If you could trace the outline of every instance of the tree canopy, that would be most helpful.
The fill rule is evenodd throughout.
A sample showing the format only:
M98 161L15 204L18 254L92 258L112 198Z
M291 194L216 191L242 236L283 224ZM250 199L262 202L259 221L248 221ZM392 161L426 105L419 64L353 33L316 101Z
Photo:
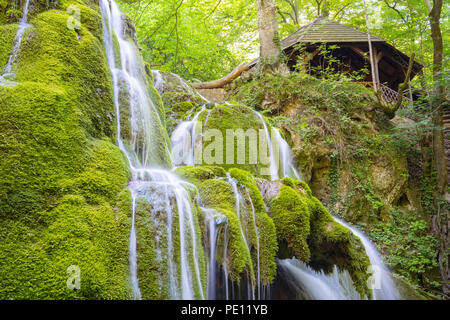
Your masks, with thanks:
M208 81L222 77L244 62L248 62L258 56L258 30L256 0L121 0L122 9L132 18L136 26L138 39L143 50L144 58L156 68L177 73L189 80ZM384 39L407 54L415 53L417 58L425 67L426 81L431 81L432 43L427 9L424 0L367 0L368 12L371 33ZM280 37L284 38L302 25L320 15L327 15L331 19L365 31L364 9L362 0L276 0L277 15L280 26ZM448 15L449 5L443 7L442 33L448 40L449 30ZM449 56L448 46L443 56ZM422 86L427 85L423 77Z

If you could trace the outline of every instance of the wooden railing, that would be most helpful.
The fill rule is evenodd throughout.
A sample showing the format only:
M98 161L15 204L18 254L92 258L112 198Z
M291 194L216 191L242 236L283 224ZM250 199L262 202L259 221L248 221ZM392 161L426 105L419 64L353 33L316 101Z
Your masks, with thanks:
M380 87L382 95L382 96L385 101L389 103L392 103L398 100L398 92L392 89L381 83L377 83L379 89ZM374 86L373 82L356 82L364 85L373 88ZM412 102L411 98L405 95L403 95L403 99ZM401 105L405 106L404 104Z

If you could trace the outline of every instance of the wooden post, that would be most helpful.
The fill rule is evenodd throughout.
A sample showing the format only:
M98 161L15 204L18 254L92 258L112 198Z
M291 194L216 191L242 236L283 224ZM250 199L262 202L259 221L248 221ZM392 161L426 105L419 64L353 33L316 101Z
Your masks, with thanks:
M372 44L371 40L369 24L367 16L367 11L366 2L367 1L363 0L365 13L366 27L367 28L368 40L369 49L370 57L371 68L372 78L373 83L374 91L377 92L378 86L375 73L374 61L374 57L372 48Z
M379 72L379 61L377 52L377 48L375 47L373 47L374 63L373 61L374 68L375 80L378 85L380 83Z

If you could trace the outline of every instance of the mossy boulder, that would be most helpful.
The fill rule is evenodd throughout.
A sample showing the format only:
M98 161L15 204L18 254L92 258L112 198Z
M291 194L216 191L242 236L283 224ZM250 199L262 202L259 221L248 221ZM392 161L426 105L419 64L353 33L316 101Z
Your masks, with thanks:
M214 209L218 211L227 217L228 223L229 240L228 247L228 255L226 256L229 275L231 280L237 282L246 274L250 274L254 278L254 271L249 249L246 244L245 235L241 232L242 228L241 223L236 212L236 200L231 185L224 181L211 179L203 182L199 188L202 204L206 207Z
M307 263L314 268L329 273L335 265L348 271L358 292L363 296L371 297L371 292L366 284L370 274L366 271L370 265L370 261L360 240L348 229L337 223L317 198L313 197L309 186L303 182L288 178L284 178L279 181L270 182L258 179L258 186L264 196L264 199L269 206L269 213L275 224L280 249L278 254L280 258L295 257Z
M127 299L131 297L128 268L128 242L131 213L130 194L126 189L130 175L126 158L113 143L116 124L111 79L102 42L102 22L99 8L91 1L61 1L56 10L38 10L30 16L30 27L25 31L20 50L13 69L16 75L11 84L0 89L0 151L3 157L0 167L0 239L1 247L0 298L5 299ZM2 26L0 65L3 69L11 49L16 25ZM67 29L67 19L71 16L65 9L71 4L76 4L82 12L82 24L79 30ZM81 273L81 286L79 290L70 290L66 283L71 274L66 271L72 266L77 266Z

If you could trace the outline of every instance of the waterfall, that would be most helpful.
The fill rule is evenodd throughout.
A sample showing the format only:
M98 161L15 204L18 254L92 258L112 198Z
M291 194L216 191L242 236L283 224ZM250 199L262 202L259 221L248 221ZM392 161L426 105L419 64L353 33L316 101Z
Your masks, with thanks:
M216 252L218 243L219 227L227 223L227 218L218 211L214 209L206 208L201 208L205 215L205 224L207 228L207 233L209 236L209 243L208 272L208 280L207 284L208 296L208 300L216 300L216 283L217 285L216 276Z
M202 133L197 134L197 124L199 117L203 111L207 108L203 106L200 111L195 114L192 120L187 120L182 122L176 127L171 136L172 152L172 163L174 167L182 165L191 166L195 166L196 162L195 160L197 139Z
M152 70L152 72L154 79L154 88L161 94L163 93L164 87L164 80L162 75L160 71L156 70Z
M261 121L263 125L269 149L270 166L271 180L275 180L279 179L279 168L278 164L279 162L275 154L274 155L274 150L272 141L266 122L263 117L259 112L255 111L254 110L255 113Z
M19 23L19 28L15 36L13 48L11 52L7 63L2 75L0 77L0 83L8 76L12 75L12 67L14 63L19 52L24 32L30 26L28 23L28 15L30 0L26 0L24 8L22 17Z
M130 258L130 275L131 279L132 291L134 299L141 300L141 295L139 287L139 283L137 275L138 270L137 269L137 252L136 233L135 224L136 202L136 196L132 193L132 224L131 228L129 244Z
M357 300L361 299L360 295L355 289L349 273L345 270L341 271L334 265L332 273L328 275L322 272L316 272L304 263L294 258L290 259L279 260L278 263L280 270L291 289L296 295L295 299L318 300Z
M293 160L293 155L288 143L283 138L278 129L272 128L273 139L271 139L269 132L268 126L265 120L262 115L258 111L254 111L260 120L263 125L268 145L269 151L270 165L271 179L274 180L285 177L288 177L299 180L303 180L296 169ZM275 140L278 147L276 151L272 140Z
M122 16L114 0L100 0L103 22L105 50L112 78L117 119L117 144L127 157L132 175L132 179L129 185L132 201L131 227L129 240L130 280L134 299L138 299L142 297L139 285L139 254L140 220L143 213L151 217L155 248L155 262L159 264L160 292L164 289L163 279L167 278L169 296L173 299L184 299L205 298L200 269L200 240L196 232L195 210L191 198L191 192L195 187L179 178L168 169L172 164L163 160L161 153L165 151L170 155L170 145L165 137L165 130L156 107L151 98L147 87L145 70L133 42L126 38ZM328 275L314 271L297 260L281 260L279 265L305 293L307 297L318 299L355 299L359 297L352 285L348 272L339 270L335 267L332 274ZM274 150L268 127L263 117L256 112L263 125L269 146L271 179L276 180L282 175L300 178L293 165L291 150L279 132L274 131L278 149ZM216 281L216 264L215 260L218 235L219 216L206 209L209 239L208 288L207 297L212 299L217 296L213 285ZM190 149L187 165L195 165L194 153L197 135L196 123L205 108L204 106L192 119L181 124L171 137L174 143L182 137L181 132L192 132L186 143ZM395 287L389 283L390 278L384 268L374 268L376 276L381 278L382 289L374 289L374 297L379 298L395 298ZM255 209L249 194L253 222L257 239L257 257L258 299L264 295L265 288L261 286L259 232L257 227ZM222 265L225 287L225 298L230 299L227 254L229 236L226 223L224 229L224 249ZM245 220L250 217L242 215L241 207L246 208L236 181L228 174L226 180L232 187L236 201L236 211L239 221ZM361 239L374 267L381 266L381 259L369 241L355 230L348 226ZM130 132L129 142L122 139L121 132L121 111L125 107L130 109ZM247 283L247 298L255 298L255 284ZM121 105L124 100L119 98L124 89L128 92L128 105ZM249 250L244 230L240 224L240 232L243 240ZM231 281L231 299L235 296L235 285ZM281 168L276 161L276 150L281 156ZM157 86L161 88L163 79L156 76ZM114 44L117 40L120 53L115 51ZM179 255L177 249L175 239L179 240ZM182 86L193 90L181 80ZM120 66L116 66L116 61L120 61ZM248 275L249 283L252 278ZM174 233L177 228L178 234Z
M261 295L261 282L260 261L260 242L259 231L256 222L256 213L253 202L251 198L250 194L247 188L245 188L251 206L252 212L252 216L253 224L255 231L257 241L256 245L257 253L257 278L258 296L258 300L260 300L262 296Z
M302 181L302 179L300 175L294 165L293 161L293 157L291 149L288 143L283 139L279 130L273 129L273 133L275 136L279 149L279 153L282 172L282 177L288 177Z
M236 181L232 178L230 174L227 172L227 177L226 181L230 184L233 190L235 198L236 204L235 204L237 216L239 221L241 222L241 205L243 202L242 196L239 192ZM244 242L248 250L248 245L246 237L242 228L242 224L240 222L240 232Z
M396 300L401 299L400 295L391 277L390 273L387 268L384 264L380 255L375 247L372 243L363 233L337 217L333 217L337 222L351 230L353 234L359 238L363 244L365 248L366 254L368 255L372 268L373 275L371 283L369 284L371 287L374 299L379 300Z
M224 244L224 248L222 260L222 266L224 278L225 290L225 300L229 300L229 295L228 278L229 280L228 273L228 258L227 260L228 244L229 238L228 231L228 227L227 225L225 226L223 242Z
M196 188L182 180L165 168L171 165L151 157L161 155L162 150L170 154L169 147L164 136L165 132L160 117L147 89L144 67L132 42L126 39L122 16L115 1L100 0L103 21L104 39L108 63L112 75L114 94L114 100L117 116L117 144L127 157L132 175L132 180L129 185L133 205L132 226L130 234L130 276L133 289L133 296L136 300L141 298L139 287L138 270L139 255L137 251L139 231L135 228L141 201L146 203L150 209L155 237L156 262L161 262L164 254L168 261L167 268L160 266L160 273L168 274L170 298L192 299L196 298L195 287L200 298L204 299L203 286L201 280L199 261L199 240L196 234L193 206L188 190L192 190ZM121 106L121 101L119 97L123 88L120 84L125 84L129 97L128 101L131 115L130 123L131 129L130 146L121 137ZM179 244L179 265L174 260L174 238L172 226L175 220L178 214ZM114 51L114 45L115 36L119 45L121 68L116 67L116 57L119 53ZM162 239L160 235L167 231L167 245L161 244Z

